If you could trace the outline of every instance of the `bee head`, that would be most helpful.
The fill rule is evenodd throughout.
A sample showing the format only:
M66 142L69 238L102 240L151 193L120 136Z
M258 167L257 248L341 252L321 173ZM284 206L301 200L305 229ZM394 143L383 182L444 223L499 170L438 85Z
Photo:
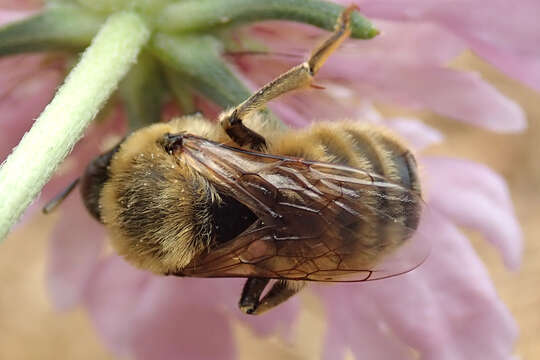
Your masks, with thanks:
M162 138L157 141L163 146L165 151L171 155L176 154L182 149L184 134L186 133L182 132L181 133L175 134L165 133Z
M113 247L130 262L138 267L162 274L173 273L185 266L199 253L209 245L213 238L211 215L213 204L220 202L219 196L211 184L182 161L181 149L183 132L170 124L155 124L131 134L110 157L107 178L103 184L99 200L99 216L110 233Z
M113 156L120 148L120 143L109 151L97 157L88 164L82 177L81 178L81 183L80 190L84 205L92 216L97 220L101 222L101 210L99 200L104 184L109 178L109 165Z

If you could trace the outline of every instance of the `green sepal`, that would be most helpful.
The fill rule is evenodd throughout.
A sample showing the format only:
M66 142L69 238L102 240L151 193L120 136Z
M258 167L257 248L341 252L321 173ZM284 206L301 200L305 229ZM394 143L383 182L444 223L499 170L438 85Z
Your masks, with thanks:
M166 6L162 11L157 26L162 30L168 32L180 32L204 31L218 27L236 25L266 20L287 20L306 23L328 30L333 30L337 16L344 10L342 6L325 1L311 0L267 0L263 1L243 0L185 0ZM352 15L352 38L368 39L374 37L380 32L366 19L357 12Z
M137 62L132 67L120 84L119 87L119 94L124 103L127 115L129 130L133 131L159 121L161 118L161 112L164 96L166 93L166 87L158 61L150 54L144 51L139 54Z
M137 13L146 20L150 19L166 5L174 1L171 0L75 0L81 6L94 11L107 14L119 11L132 11ZM67 0L69 1L73 2L73 0ZM60 0L65 2L66 0Z
M220 55L220 42L214 38L206 35L200 36L175 36L158 33L153 38L151 42L151 51L167 66L189 82L189 86L214 102L224 108L239 104L249 96L250 92L228 67Z
M93 37L99 30L105 19L79 7L71 6L56 7L56 6L47 9L41 13L18 22L12 23L0 28L0 56L20 53L57 50L79 50L89 45Z
M193 93L193 89L190 88L189 81L184 78L179 74L173 70L169 68L165 68L165 78L171 93L176 100L181 109L184 114L188 114L193 113L197 111Z

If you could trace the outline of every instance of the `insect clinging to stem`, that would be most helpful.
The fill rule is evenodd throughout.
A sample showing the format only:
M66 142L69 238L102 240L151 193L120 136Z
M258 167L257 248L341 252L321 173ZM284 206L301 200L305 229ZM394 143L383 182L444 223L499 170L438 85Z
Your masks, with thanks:
M247 314L261 314L285 301L304 287L307 281L363 281L387 277L413 269L420 261L382 269L377 268L411 237L418 226L422 205L419 180L415 158L406 146L383 129L354 122L322 122L305 129L283 129L273 126L262 109L271 100L290 91L310 86L315 75L331 53L350 35L352 6L340 13L333 33L314 50L307 61L289 70L264 86L239 105L222 113L217 124L199 115L190 115L146 127L131 134L119 144L90 163L80 181L82 197L91 215L107 227L114 249L134 266L164 275L207 277L247 277L239 302L240 309ZM276 279L269 291L261 296L271 279ZM59 202L53 201L47 211Z

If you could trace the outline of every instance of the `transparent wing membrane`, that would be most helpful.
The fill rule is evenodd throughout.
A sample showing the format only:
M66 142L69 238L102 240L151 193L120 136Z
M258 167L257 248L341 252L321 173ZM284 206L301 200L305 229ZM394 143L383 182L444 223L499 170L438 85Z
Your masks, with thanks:
M234 148L191 135L185 135L180 158L205 176L219 189L241 202L260 218L236 238L201 255L177 275L209 277L257 277L298 280L337 282L374 280L398 275L414 269L425 260L431 248L427 237L417 230L422 212L427 211L419 194L375 174L344 166L260 153Z

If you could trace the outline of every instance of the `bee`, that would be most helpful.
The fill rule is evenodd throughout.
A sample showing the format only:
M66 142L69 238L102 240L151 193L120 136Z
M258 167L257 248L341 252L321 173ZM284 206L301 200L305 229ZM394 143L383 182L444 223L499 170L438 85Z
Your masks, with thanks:
M422 206L420 184L415 157L405 145L383 129L354 122L320 122L306 129L282 129L270 122L263 108L267 102L285 93L310 86L315 75L327 58L350 34L350 18L354 7L349 7L339 16L333 33L313 51L309 59L264 86L241 104L222 113L217 123L198 115L190 115L146 127L131 134L115 147L90 163L80 181L82 197L90 214L106 226L115 250L134 266L162 275L202 277L247 277L238 305L245 314L260 314L280 304L300 291L308 281L364 281L395 275L399 270L377 270L376 266L410 238L418 226ZM266 295L261 295L272 278L276 280Z

